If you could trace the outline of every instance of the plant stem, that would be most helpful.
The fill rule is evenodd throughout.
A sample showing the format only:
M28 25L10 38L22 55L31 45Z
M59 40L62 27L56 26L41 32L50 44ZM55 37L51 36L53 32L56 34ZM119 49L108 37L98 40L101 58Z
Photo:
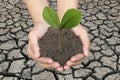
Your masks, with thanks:
M62 50L62 29L59 29L59 48L61 52Z

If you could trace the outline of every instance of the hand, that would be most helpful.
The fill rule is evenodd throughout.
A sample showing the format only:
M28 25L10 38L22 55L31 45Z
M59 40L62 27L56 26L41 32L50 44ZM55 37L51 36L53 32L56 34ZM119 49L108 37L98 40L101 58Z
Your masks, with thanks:
M80 39L81 39L83 47L83 53L76 54L76 55L71 57L71 59L67 61L66 65L64 67L65 70L71 68L69 67L74 66L80 64L83 59L89 55L90 45L90 43L87 32L86 31L81 25L78 26L72 29L73 33L74 32L77 37L78 35Z
M45 68L49 69L53 68L51 69L56 69L60 71L64 69L63 68L59 66L61 65L57 62L56 62L49 58L41 57L40 54L40 49L38 44L38 40L41 39L48 30L48 25L47 24L39 23L40 24L36 24L33 28L29 34L28 39L29 37L28 47L27 51L29 56L40 63L41 66Z

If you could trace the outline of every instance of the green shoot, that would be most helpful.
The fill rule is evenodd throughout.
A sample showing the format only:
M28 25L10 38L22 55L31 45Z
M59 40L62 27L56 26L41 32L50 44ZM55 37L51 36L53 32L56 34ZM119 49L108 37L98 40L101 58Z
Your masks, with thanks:
M48 7L45 7L43 11L43 17L46 22L50 25L52 25L50 26L56 29L59 29L59 49L62 50L62 29L70 29L78 25L78 23L79 25L82 17L82 14L79 10L75 9L70 9L66 11L61 21L60 20L57 13L52 9Z

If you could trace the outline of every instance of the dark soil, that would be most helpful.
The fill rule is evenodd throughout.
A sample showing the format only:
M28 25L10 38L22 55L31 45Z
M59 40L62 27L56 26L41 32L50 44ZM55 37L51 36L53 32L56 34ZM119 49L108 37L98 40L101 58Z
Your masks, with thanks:
M74 55L80 53L82 53L82 45L80 40L78 36L77 38L74 33L70 30L64 30L62 31L63 33L62 37L63 36L62 48L63 47L62 51L59 50L59 31L55 29L51 28L50 27L48 31L40 41L39 39L39 44L41 49L40 53L41 51L41 56L44 57L48 57L53 59L54 60L59 62L62 66L65 65L68 60Z

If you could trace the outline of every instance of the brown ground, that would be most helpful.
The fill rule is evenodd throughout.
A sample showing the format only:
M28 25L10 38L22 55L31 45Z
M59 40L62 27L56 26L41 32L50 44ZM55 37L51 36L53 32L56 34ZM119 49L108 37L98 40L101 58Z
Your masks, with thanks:
M58 61L61 65L65 65L66 61L70 59L71 57L72 56L81 52L82 52L82 47L80 39L74 35L74 33L70 30L63 30L63 48L62 52L60 52L59 47L59 34L58 30L51 28L50 28L43 38L42 38L40 42L39 40L39 44L41 49L41 56L46 57L52 58L53 60Z

